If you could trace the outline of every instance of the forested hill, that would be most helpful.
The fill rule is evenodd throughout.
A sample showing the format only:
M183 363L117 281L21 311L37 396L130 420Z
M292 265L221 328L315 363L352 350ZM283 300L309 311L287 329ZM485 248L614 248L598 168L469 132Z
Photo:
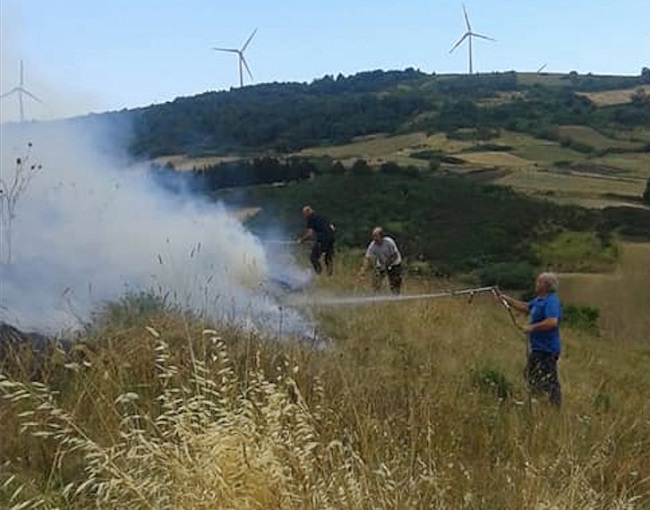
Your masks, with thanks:
M509 72L477 75L430 75L416 70L363 72L351 76L325 77L309 83L270 83L219 92L208 92L191 97L178 98L171 102L123 112L133 119L134 132L130 145L131 153L144 157L178 154L196 155L271 150L284 153L310 146L343 143L355 137L375 133L400 133L418 130L451 132L466 127L489 130L502 128L544 136L557 124L580 124L602 129L650 124L650 104L645 89L638 89L630 101L598 108L585 93L634 88L650 83L650 69L644 68L639 76L599 76L570 73L565 75Z

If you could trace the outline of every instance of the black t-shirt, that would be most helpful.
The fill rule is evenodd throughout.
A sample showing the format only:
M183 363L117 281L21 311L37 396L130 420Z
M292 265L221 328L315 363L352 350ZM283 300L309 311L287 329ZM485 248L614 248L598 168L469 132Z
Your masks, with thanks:
M313 230L316 234L317 240L322 241L328 241L333 239L333 232L330 226L332 224L326 218L316 213L313 213L307 218L306 227Z

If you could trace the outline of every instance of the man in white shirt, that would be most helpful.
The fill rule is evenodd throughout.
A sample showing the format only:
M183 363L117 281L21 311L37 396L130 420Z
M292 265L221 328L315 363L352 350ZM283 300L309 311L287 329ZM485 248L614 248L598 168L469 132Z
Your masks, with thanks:
M367 270L370 263L374 261L374 268L373 287L375 291L380 291L383 280L387 275L391 293L395 295L400 294L402 281L402 271L401 266L402 258L398 248L394 240L390 236L385 236L381 227L375 227L372 232L372 240L367 248L359 276L363 276Z

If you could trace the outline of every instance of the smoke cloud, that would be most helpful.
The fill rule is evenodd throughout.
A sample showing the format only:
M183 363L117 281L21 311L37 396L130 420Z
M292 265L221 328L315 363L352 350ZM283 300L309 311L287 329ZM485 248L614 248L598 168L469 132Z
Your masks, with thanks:
M258 238L249 232L225 207L194 196L169 194L153 182L145 166L130 165L106 144L106 132L88 123L58 122L0 126L2 153L0 173L5 181L10 181L16 168L16 159L25 157L31 142L30 164L43 165L17 203L12 236L12 263L6 263L8 247L4 236L2 244L0 319L18 327L51 334L66 328L77 328L102 303L120 298L128 292L151 291L173 302L218 320L225 320L273 334L281 327L285 333L312 336L313 328L308 319L296 310L280 306L276 293L279 288L274 282L280 280L292 287L302 287L309 283L310 273L298 267L290 257L277 263Z

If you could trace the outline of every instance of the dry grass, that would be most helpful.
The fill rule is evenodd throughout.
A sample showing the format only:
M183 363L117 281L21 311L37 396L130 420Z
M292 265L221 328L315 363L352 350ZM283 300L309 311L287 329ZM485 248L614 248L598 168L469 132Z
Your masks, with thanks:
M573 274L563 275L563 294L569 299L577 303L599 307L602 315L602 327L606 336L618 344L625 342L650 342L650 316L648 312L650 305L650 244L623 243L621 262L613 273L597 275Z
M494 166L506 168L516 168L518 169L532 167L534 163L518 156L505 152L493 152L488 151L484 152L476 152L457 154L454 156L458 157L471 164L485 166Z
M650 153L635 153L609 154L592 160L594 163L606 165L622 169L631 175L644 179L650 178Z
M528 193L550 192L560 197L568 197L582 199L603 198L599 195L610 193L635 197L641 196L645 188L645 182L641 179L623 179L607 177L596 175L583 175L532 170L522 170L513 172L495 182L499 184L506 185Z
M498 143L512 146L515 154L525 159L536 162L541 165L552 163L559 161L575 161L584 159L584 155L577 152L561 146L559 143L534 137L530 135L516 132L503 131L498 139Z
M409 147L425 144L427 138L425 133L413 133L409 134L393 136L380 135L372 137L365 137L351 143L336 146L308 148L299 152L299 155L312 156L328 155L336 159L350 159L348 158L361 159L386 158L400 151Z
M198 321L172 313L150 314L127 326L117 321L91 333L75 361L51 358L42 376L45 386L31 382L11 366L0 383L5 399L1 402L0 481L0 500L6 508L39 508L224 509L485 509L642 510L650 506L650 401L650 375L646 369L650 351L646 340L626 335L625 342L613 342L608 328L601 339L566 329L560 371L565 397L560 413L537 401L529 414L520 375L525 349L506 312L489 297L481 294L471 304L461 298L360 307L315 309L323 331L334 340L330 349L317 351L299 343L282 344L229 328L211 330ZM351 283L360 261L339 258L334 278L321 278L318 292L333 294L365 291L366 282ZM648 286L650 276L641 280L638 275L649 252L632 247L624 255L620 278ZM637 284L622 303L612 303L612 310L643 307L646 295ZM455 282L406 281L405 292L454 287ZM563 277L563 299L573 295L567 277ZM580 287L577 291L591 294L591 288ZM628 324L646 325L630 318Z
M310 156L316 156L327 155L333 158L345 161L353 161L357 159L364 159L370 162L392 161L404 163L405 159L412 163L420 166L427 163L423 161L408 156L412 153L421 150L437 150L445 152L456 152L472 146L473 143L464 141L450 140L443 134L435 134L428 136L422 132L393 136L381 135L358 138L352 143L334 146L308 148L301 151L297 155Z
M628 201L608 197L592 198L583 198L569 195L565 196L555 194L551 196L545 195L545 197L560 205L576 205L587 208L600 209L607 207L630 207L650 210L650 207L644 205L638 202Z
M586 97L599 106L606 106L629 103L633 95L637 90L642 89L647 93L650 94L650 85L643 85L638 87L622 89L610 90L599 92L590 92L578 93Z

